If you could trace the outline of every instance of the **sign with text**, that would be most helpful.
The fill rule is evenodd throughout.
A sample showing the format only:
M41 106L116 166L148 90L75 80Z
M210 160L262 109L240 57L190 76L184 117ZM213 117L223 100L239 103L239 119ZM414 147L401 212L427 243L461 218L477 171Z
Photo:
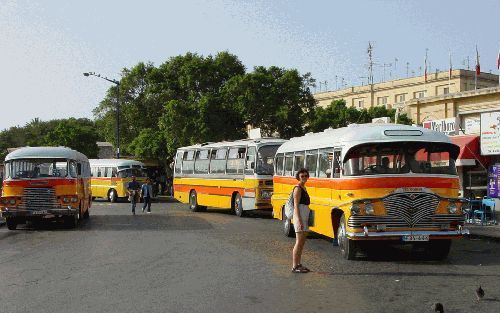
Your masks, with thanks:
M458 118L452 118L442 119L436 120L423 122L423 127L429 129L447 134L448 135L457 135L458 133Z
M497 198L500 197L500 164L496 164L498 165L493 165L490 169L488 177L488 196L493 198Z
M500 155L500 111L495 112L481 113L481 122L480 141L480 145L481 155Z
M478 116L474 116L472 117L465 117L464 120L464 128L465 134L479 134L480 132L480 117Z

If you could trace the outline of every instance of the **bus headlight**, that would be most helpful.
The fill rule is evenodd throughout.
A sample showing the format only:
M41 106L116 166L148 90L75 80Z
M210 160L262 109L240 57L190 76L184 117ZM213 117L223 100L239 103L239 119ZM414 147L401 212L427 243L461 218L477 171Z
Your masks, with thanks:
M9 200L9 203L12 205L14 205L16 202L17 201L13 198Z
M368 201L366 202L365 203L365 207L364 205L365 213L368 215L373 215L374 213L374 207L372 203Z
M355 203L353 203L350 209L351 210L351 214L354 215L358 215L360 212L360 208L359 204Z
M457 206L455 202L451 202L451 200L448 205L448 212L451 214L456 214L457 212Z
M264 199L271 199L272 193L274 193L270 190L261 190L260 195L261 198Z

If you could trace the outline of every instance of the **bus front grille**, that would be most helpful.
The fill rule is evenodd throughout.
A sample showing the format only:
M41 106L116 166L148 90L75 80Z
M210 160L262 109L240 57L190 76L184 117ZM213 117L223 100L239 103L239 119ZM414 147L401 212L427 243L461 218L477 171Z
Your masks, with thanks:
M53 188L24 188L24 192L19 208L26 210L42 210L53 209L60 208Z
M436 215L435 212L439 203L439 197L430 193L414 192L416 193L399 193L390 195L382 199L386 210L387 216L354 215L349 218L348 222L348 226L353 227L360 227L380 224L384 224L388 228L438 228L444 225L453 223L456 224L463 224L465 218L461 215L445 214Z

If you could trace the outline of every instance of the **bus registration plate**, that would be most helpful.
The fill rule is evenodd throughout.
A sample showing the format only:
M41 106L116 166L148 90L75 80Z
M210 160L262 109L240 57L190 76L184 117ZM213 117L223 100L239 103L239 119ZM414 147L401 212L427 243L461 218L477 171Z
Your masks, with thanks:
M48 211L46 210L36 210L38 211L33 211L32 214L35 215L43 215L48 213Z
M402 238L402 240L407 242L422 241L429 241L429 235L404 235Z

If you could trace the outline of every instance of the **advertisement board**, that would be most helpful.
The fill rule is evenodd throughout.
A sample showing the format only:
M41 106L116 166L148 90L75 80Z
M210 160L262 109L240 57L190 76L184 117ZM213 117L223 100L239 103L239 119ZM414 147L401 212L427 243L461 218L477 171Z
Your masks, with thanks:
M480 145L481 155L500 155L500 111L495 112L481 113L481 122L480 141Z
M467 117L464 117L464 130L465 134L479 134L480 132L480 117L478 116L471 116Z
M488 196L492 198L496 198L500 197L500 164L496 164L498 165L493 165L490 169L488 176Z
M458 133L459 119L455 117L451 118L449 118L429 121L423 122L422 126L425 128L444 133L448 135L457 135Z

